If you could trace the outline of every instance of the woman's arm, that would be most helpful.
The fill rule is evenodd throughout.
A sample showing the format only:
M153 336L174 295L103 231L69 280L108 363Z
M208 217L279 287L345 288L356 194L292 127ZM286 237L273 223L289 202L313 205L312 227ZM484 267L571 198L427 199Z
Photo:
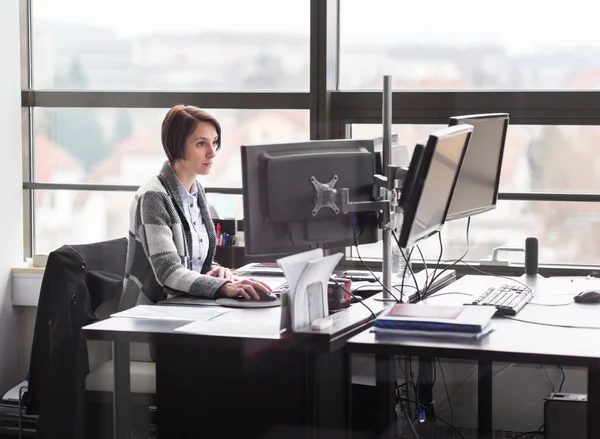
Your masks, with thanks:
M139 201L139 221L137 233L139 234L143 247L157 281L162 286L177 291L205 297L214 298L221 286L230 280L203 275L184 266L180 258L175 242L175 237L170 224L171 220L167 208L170 203L165 193L149 191L141 195Z

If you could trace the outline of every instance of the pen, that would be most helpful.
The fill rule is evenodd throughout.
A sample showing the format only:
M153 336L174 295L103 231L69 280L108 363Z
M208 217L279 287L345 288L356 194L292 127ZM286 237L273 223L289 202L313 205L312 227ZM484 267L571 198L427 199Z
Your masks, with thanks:
M221 245L226 246L228 245L228 238L229 236L227 232L223 233L223 244Z
M221 236L221 227L220 223L217 223L216 230L216 236L217 240L219 240Z

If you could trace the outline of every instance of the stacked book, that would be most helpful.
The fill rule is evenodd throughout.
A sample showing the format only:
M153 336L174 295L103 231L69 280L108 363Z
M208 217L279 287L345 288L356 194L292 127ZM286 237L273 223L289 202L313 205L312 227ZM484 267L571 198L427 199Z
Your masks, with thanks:
M375 320L374 327L375 332L401 334L435 336L444 336L478 338L488 334L492 328L491 321L496 310L495 307L473 306L456 306L428 305L421 303L415 304L398 304L389 308Z

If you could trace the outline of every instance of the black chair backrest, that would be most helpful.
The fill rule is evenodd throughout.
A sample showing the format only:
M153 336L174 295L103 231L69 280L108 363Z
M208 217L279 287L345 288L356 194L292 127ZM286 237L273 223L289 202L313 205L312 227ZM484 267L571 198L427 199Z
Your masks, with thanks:
M39 415L36 438L53 437L70 438L81 437L84 417L81 411L85 392L85 377L89 371L86 344L81 335L81 328L116 311L122 290L127 248L127 238L113 240L90 244L76 245L66 245L50 253L43 277L36 318L30 363L28 392L25 401L28 413ZM100 317L95 311L103 309Z

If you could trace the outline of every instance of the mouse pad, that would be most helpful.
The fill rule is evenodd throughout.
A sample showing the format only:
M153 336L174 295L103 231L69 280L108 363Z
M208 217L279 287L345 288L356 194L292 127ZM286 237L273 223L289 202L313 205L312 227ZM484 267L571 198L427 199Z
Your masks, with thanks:
M245 299L242 300L230 298L221 298L216 300L216 303L221 306L237 308L261 308L274 307L281 306L281 300L279 299L274 300L270 301L261 301Z

